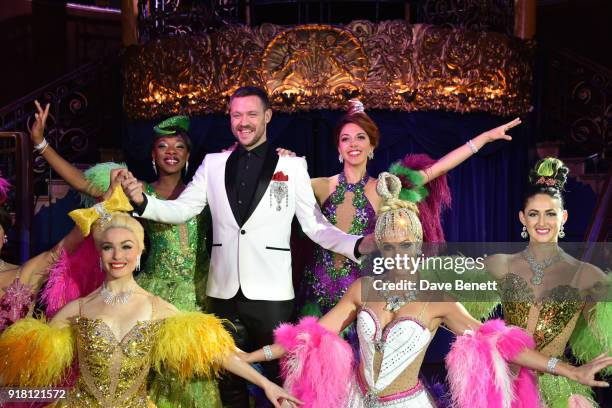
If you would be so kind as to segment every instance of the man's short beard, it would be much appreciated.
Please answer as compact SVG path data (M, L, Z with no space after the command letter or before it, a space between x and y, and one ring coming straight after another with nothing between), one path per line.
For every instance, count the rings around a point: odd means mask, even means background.
M243 147L247 148L255 145L258 144L263 137L264 136L264 132L262 132L258 135L256 134L255 136L248 145L243 145Z

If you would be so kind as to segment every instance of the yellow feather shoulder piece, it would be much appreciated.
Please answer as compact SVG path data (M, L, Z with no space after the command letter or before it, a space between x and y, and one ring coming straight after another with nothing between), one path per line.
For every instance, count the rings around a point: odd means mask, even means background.
M184 382L194 376L209 378L218 375L224 358L235 350L235 344L230 334L224 329L222 320L210 314L205 314L198 312L185 312L169 318L165 319L158 333L158 337L152 353L152 363L156 370L168 369L175 373Z
M71 326L60 328L51 327L46 322L31 318L26 318L18 321L3 332L0 336L0 361L4 362L0 367L0 373L1 385L8 386L46 387L59 383L70 367L74 356L75 339Z

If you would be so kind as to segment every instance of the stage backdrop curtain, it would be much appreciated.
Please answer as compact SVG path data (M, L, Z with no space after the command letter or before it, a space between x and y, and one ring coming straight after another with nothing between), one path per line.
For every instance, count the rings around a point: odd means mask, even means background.
M447 240L467 242L484 241L519 241L521 227L517 214L521 206L521 197L528 169L527 150L530 128L527 123L511 130L513 142L493 142L448 174L453 203L452 208L444 214L443 224ZM368 111L379 127L382 136L374 158L369 165L369 175L375 176L408 153L426 153L436 160L484 131L504 123L512 118L502 118L486 114L463 114L440 112L420 112ZM338 173L341 169L337 151L333 144L332 135L336 122L344 112L336 111L314 111L291 114L275 113L268 127L268 137L274 145L291 149L301 156L306 156L311 177L328 176ZM209 115L192 118L190 133L194 147L190 160L189 180L206 153L218 152L234 143L227 115ZM151 162L152 121L138 121L128 124L124 141L127 163L137 177L147 180L154 178Z

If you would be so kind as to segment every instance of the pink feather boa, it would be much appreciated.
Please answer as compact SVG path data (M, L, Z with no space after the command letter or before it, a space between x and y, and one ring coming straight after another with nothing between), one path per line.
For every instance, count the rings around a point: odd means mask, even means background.
M79 246L77 250L72 254L62 251L59 260L50 268L48 282L43 292L42 297L47 306L46 312L48 319L54 315L64 306L71 301L90 293L100 286L104 279L104 274L100 268L99 263L99 255L95 247L94 239L90 234Z
M476 332L466 332L463 336L458 336L446 358L449 383L454 406L461 408L534 408L541 407L539 395L533 374L529 370L521 368L518 377L513 379L507 363L526 348L534 349L535 344L531 336L518 327L507 327L501 319L487 321Z
M1 173L0 176L0 205L5 203L6 202L8 197L9 191L12 187L9 181L2 177L1 178Z
M346 404L353 371L353 352L349 344L334 333L321 326L314 317L303 317L297 325L283 324L275 330L275 342L283 346L287 351L286 357L281 360L281 373L285 382L285 386L291 394L303 401L302 408L318 408L341 407Z

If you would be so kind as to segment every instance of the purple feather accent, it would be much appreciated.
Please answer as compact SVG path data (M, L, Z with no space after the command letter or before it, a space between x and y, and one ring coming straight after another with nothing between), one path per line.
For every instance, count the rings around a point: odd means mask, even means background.
M419 374L419 379L426 389L428 393L434 401L436 408L451 408L451 402L452 404L450 393L446 384L435 376L429 381L423 374Z

